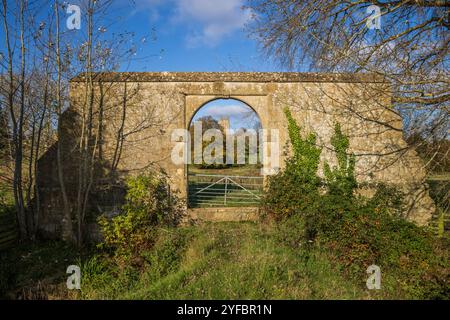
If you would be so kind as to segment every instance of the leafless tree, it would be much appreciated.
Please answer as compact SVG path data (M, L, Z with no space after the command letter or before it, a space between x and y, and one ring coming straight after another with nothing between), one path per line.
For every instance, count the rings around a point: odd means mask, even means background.
M28 234L25 209L25 201L23 185L23 159L24 155L23 151L24 135L25 99L26 48L25 39L25 26L26 2L22 0L18 4L18 13L14 16L10 16L10 12L7 1L2 1L2 14L5 36L5 43L7 54L6 60L7 68L7 85L4 92L6 98L5 103L8 109L12 128L12 140L14 165L13 184L13 189L17 218L22 239L28 237ZM20 54L20 61L15 60L16 44L14 40L13 31L19 34L19 43L18 47ZM11 30L10 19L17 19L18 23L18 30ZM19 61L19 66L15 75L14 65Z
M98 109L93 107L102 104L93 93L93 82L94 72L115 71L125 61L129 62L131 57L136 51L136 46L129 41L133 34L128 31L114 35L107 34L108 19L102 19L110 14L111 0L105 1L86 0L80 3L86 30L79 32L61 27L66 7L62 1L44 1L48 7L47 16L42 11L43 2L21 0L9 1L1 0L0 17L4 30L2 39L5 52L0 52L0 119L5 130L1 131L1 142L0 182L2 186L10 184L14 199L22 239L34 239L39 224L40 194L38 160L52 145L56 143L56 163L63 216L63 238L69 241L77 240L81 245L81 237L86 208L93 183L93 172L97 155L101 152L101 130L103 120L97 116ZM80 163L76 188L67 189L69 185L64 171L65 161L61 137L62 133L60 123L69 104L69 79L80 73L85 74L85 99L81 113L80 134L77 138ZM76 203L71 202L73 194L76 194ZM117 166L118 158L113 165ZM43 20L37 21L38 16Z
M450 5L448 1L433 0L363 1L325 0L303 1L281 0L249 0L249 6L254 14L254 19L248 28L258 40L266 53L291 70L337 72L369 72L382 76L393 85L386 90L392 91L395 108L404 118L404 130L406 137L415 136L413 147L419 148L420 144L441 141L445 144L437 144L439 151L434 149L427 157L431 159L438 155L448 159L448 133L450 128L449 119L449 30Z

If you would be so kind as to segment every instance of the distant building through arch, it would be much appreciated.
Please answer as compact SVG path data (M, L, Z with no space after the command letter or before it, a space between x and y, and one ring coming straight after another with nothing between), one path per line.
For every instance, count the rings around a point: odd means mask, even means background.
M226 131L230 129L230 121L229 117L222 117L219 121L219 125Z

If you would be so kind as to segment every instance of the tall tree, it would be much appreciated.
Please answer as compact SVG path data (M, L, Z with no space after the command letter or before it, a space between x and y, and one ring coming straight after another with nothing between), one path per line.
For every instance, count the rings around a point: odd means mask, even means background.
M56 143L57 180L60 187L63 218L63 239L81 242L83 223L87 205L93 184L93 170L96 158L100 148L102 119L95 116L96 110L93 105L100 104L98 97L94 97L92 80L94 72L116 70L124 60L128 62L136 50L132 32L108 33L103 23L109 26L112 0L102 1L88 0L80 2L83 21L82 26L85 30L65 30L65 14L67 4L61 1L45 0L47 7L40 2L21 0L8 1L2 0L0 7L0 18L4 31L1 39L4 51L0 53L0 155L0 186L3 190L8 183L13 194L22 239L34 239L39 221L40 193L38 161L48 148ZM68 95L69 79L82 72L86 77L85 95L86 99L81 114L81 132L78 138L80 160L79 185L75 188L68 184L65 178L62 134L60 122L69 103ZM120 156L114 162L116 167ZM76 203L70 201L77 197ZM75 229L72 221L76 221Z
M450 5L448 1L434 0L357 1L301 0L249 0L249 6L254 13L255 21L249 27L267 53L289 69L307 71L350 72L371 72L382 76L392 83L393 99L396 108L404 118L405 131L407 135L418 133L426 140L431 139L437 141L447 137L450 126L448 121L449 105L449 47L450 35L449 30Z

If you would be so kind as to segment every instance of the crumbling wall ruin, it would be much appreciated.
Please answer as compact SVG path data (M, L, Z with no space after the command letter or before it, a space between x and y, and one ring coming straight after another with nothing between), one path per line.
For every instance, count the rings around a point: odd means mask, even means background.
M205 103L218 98L233 98L243 101L253 108L259 115L263 129L279 129L280 151L287 143L287 124L282 108L289 107L304 131L315 131L318 135L318 142L323 148L321 160L336 163L330 142L335 121L340 122L345 133L350 137L350 150L356 154L356 169L358 181L368 186L381 182L392 184L408 194L408 217L420 224L426 224L434 210L434 204L429 196L424 181L426 173L421 162L414 151L409 148L403 138L401 118L391 105L390 85L378 76L369 74L260 73L214 73L210 72L174 73L104 73L94 75L94 116L99 125L94 128L98 146L95 156L98 161L96 179L120 182L124 176L136 173L151 166L163 169L170 179L173 190L185 197L187 188L186 165L175 165L171 160L171 154L174 143L171 138L172 129L188 128L193 115ZM71 80L70 87L71 104L61 122L62 129L64 169L68 191L76 188L77 157L77 140L85 95L86 79L81 75ZM43 229L50 233L58 233L58 222L61 215L54 147L40 161L41 208ZM90 210L101 210L109 205L97 200L91 206ZM281 154L280 164L287 154L284 150Z

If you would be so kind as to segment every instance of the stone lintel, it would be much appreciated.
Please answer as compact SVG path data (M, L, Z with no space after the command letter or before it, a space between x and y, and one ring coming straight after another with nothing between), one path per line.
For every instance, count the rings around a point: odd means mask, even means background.
M310 82L321 83L319 82L353 83L389 83L383 76L372 73L309 73L287 72L106 72L104 73L94 73L92 77L94 82L234 82L283 83ZM86 82L86 73L82 73L71 79L71 82Z

